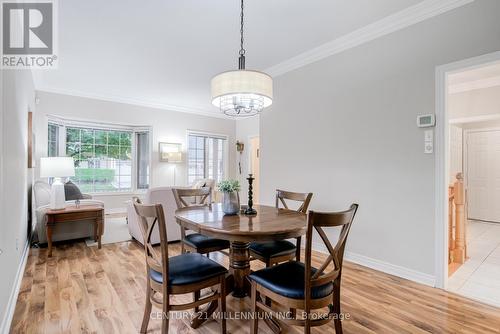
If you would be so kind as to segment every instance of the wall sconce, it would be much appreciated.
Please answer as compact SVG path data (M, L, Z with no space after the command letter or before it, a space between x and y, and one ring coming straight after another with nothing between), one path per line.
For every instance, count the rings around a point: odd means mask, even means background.
M182 161L182 157L181 144L179 143L172 143L160 142L159 145L160 162L177 163L181 163Z

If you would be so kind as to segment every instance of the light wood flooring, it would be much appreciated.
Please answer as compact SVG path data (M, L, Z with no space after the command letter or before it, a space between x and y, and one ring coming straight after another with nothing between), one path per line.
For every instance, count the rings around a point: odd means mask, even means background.
M143 247L132 241L102 246L101 251L94 247L88 247L82 242L55 246L53 258L47 258L47 249L31 249L18 300L11 329L11 333L137 333L142 319L146 287ZM415 283L347 262L344 266L342 289L342 310L351 317L343 322L344 333L500 333L500 309L475 302L454 294ZM170 333L218 333L220 326L212 319L196 330L189 327L187 319L170 320ZM249 298L239 300L228 295L228 312L249 311ZM249 320L228 320L228 333L249 333ZM332 324L313 329L313 333L335 333ZM150 320L149 333L159 333L160 320ZM284 327L284 333L302 333L301 327ZM263 321L259 321L259 333L271 333ZM171 256L179 253L179 244L172 244L169 249ZM325 257L320 253L314 253L314 263ZM256 260L251 264L254 270L263 267ZM226 258L221 255L213 257L227 265ZM191 295L176 297L190 302Z

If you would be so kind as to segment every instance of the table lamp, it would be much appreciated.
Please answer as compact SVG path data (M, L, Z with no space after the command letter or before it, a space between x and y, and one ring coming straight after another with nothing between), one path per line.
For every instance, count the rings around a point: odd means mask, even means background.
M40 177L55 177L51 186L50 203L50 209L65 209L65 194L64 185L62 182L61 178L75 176L74 161L72 157L43 157L40 162Z

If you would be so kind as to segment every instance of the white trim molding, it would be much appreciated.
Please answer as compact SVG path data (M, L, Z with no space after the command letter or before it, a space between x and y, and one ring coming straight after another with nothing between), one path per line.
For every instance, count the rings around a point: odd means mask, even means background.
M485 115L466 117L450 119L449 120L449 124L457 124L474 123L492 121L499 120L500 118L500 114L492 114L490 115Z
M30 243L31 242L27 241L21 259L15 278L12 289L6 308L4 316L0 325L0 334L7 334L10 332L10 328L14 313L17 302L18 295L20 290L21 284L26 266L30 248Z
M425 0L415 5L407 8L349 33L317 47L298 55L266 69L265 72L273 76L278 76L323 59L355 47L410 26L468 4L475 0Z
M227 119L233 119L218 111L211 111L195 107L173 105L144 99L110 95L90 93L68 89L58 89L40 86L42 87L36 87L36 91L85 98L110 102L120 103L163 110L195 114L203 116Z
M345 260L363 266L379 271L405 279L407 279L422 284L433 287L435 286L435 276L421 272L408 268L396 265L383 261L355 253L346 251L344 257ZM313 241L313 246L314 250L322 253L329 254L324 245Z
M452 94L464 92L480 89L484 89L494 87L500 86L500 76L496 77L493 77L465 82L463 83L450 85L448 89L448 94Z

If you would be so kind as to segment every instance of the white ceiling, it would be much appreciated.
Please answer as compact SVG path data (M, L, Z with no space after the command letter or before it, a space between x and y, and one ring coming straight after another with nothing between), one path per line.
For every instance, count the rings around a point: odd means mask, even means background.
M239 1L235 0L105 0L59 0L59 69L38 71L35 76L37 89L86 96L90 96L162 106L175 106L175 109L219 113L210 103L209 83L212 76L220 72L236 67L239 44ZM247 68L263 70L286 60L421 2L420 0L246 0L246 30Z

